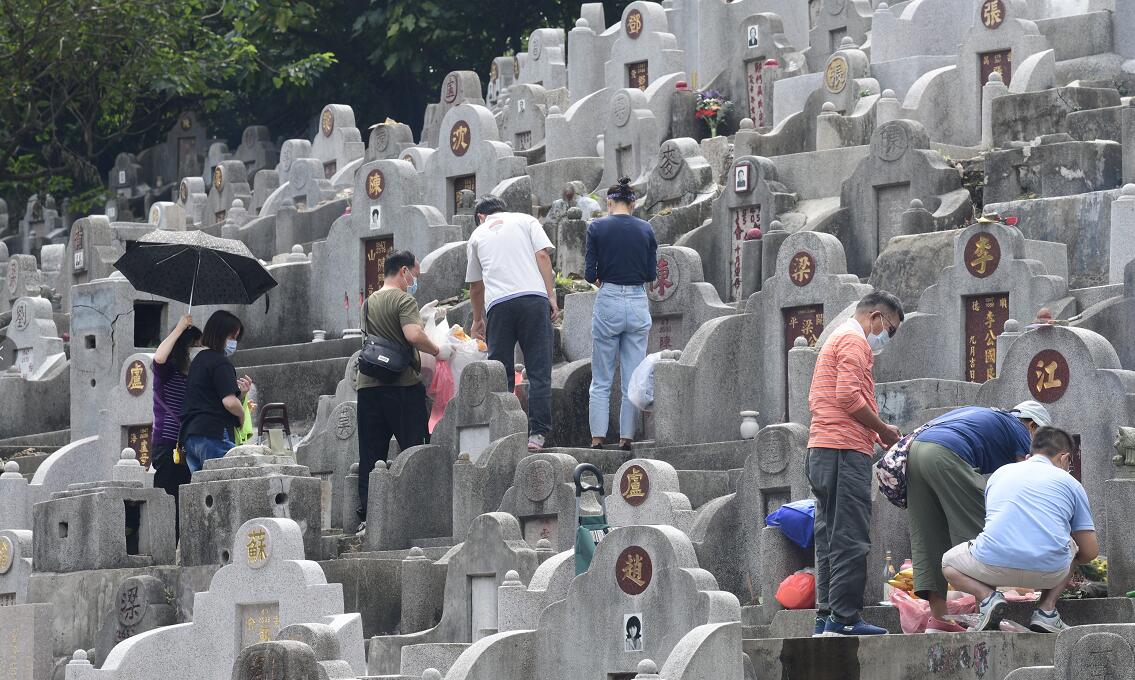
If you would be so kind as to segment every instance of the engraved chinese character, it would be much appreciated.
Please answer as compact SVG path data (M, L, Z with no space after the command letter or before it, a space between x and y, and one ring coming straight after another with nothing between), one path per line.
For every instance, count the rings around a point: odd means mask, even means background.
M267 559L267 538L266 531L260 527L249 532L246 545L248 560L252 563L256 563L261 562Z
M641 485L644 474L640 468L636 467L630 467L626 474L628 485L627 490L622 494L625 499L644 497L645 495Z
M984 352L984 361L987 363L992 364L996 362L996 347L992 348L986 348Z
M642 556L637 554L630 554L621 568L621 578L629 581L640 587L645 585L643 578L643 563Z
M458 125L452 130L450 142L451 150L456 153L462 153L469 148L469 137L470 129L465 125Z
M670 281L669 262L663 258L659 258L657 265L657 277L653 285L655 293L660 297L664 297L667 289L675 285Z
M138 391L144 389L144 384L142 380L144 369L144 365L137 361L135 364L131 365L128 371L129 373L129 377L127 387L127 391Z
M806 337L814 335L814 330L813 321L809 319L806 319L802 322L800 331L802 335Z
M1003 18L1002 8L1000 2L987 2L982 9L982 20L984 25L988 27L996 26L1002 22Z
M987 311L984 320L984 324L987 329L992 329L995 323L994 315L992 311Z
M382 175L375 173L371 173L367 179L367 193L373 196L382 193Z
M990 251L992 245L989 237L982 235L978 240L975 246L975 257L970 262L970 266L979 274L985 274L988 263L992 261L993 257Z
M1042 392L1048 389L1062 387L1064 382L1055 376L1058 366L1057 361L1052 361L1046 364L1042 360L1036 362L1034 374L1037 380L1035 387L1037 392Z
M791 328L795 329L795 328L798 323L798 321L796 316L791 316L789 319L788 324Z
M810 258L805 255L799 255L793 261L790 270L790 275L793 280L800 282L806 281L812 273Z
M633 36L637 36L642 31L643 23L641 14L636 11L629 14L627 20L627 33Z

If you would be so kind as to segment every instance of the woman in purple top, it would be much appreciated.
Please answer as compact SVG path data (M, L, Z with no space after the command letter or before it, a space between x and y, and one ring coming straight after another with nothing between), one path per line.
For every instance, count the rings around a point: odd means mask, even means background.
M177 446L181 424L180 413L186 390L187 376L190 364L190 348L199 346L202 332L192 325L192 319L188 314L181 317L174 329L161 343L153 355L152 368L154 377L153 392L153 425L151 441L151 458L155 471L154 485L173 496L175 504L175 533L178 529L177 515L178 487L189 482L191 475L183 454L175 463L174 451Z

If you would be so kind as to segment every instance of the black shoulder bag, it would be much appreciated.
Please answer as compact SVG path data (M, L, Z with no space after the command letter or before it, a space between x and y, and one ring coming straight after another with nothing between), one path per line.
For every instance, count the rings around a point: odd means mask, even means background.
M362 325L364 334L363 345L358 364L360 373L385 383L395 382L405 369L411 365L411 352L403 344L385 337L368 333L366 328L370 298L368 297L364 304Z

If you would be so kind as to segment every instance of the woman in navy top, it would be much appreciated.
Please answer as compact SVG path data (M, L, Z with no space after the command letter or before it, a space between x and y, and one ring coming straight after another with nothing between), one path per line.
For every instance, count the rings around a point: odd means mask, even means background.
M628 387L632 373L645 357L651 318L645 285L655 280L657 244L653 229L648 222L633 216L636 196L629 179L622 178L608 190L607 203L609 216L593 220L587 230L585 279L600 286L594 306L592 325L592 381L590 389L589 422L593 448L600 448L606 440L610 409L610 395L616 363L620 366L622 400L620 414L620 447L629 451L635 434L637 411L628 398Z

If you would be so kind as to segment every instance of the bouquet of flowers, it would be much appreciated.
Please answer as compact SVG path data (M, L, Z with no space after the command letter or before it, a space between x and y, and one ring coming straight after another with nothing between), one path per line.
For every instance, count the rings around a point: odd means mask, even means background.
M697 93L696 112L694 117L704 120L708 126L711 137L717 135L717 127L723 120L726 112L733 107L733 102L728 100L719 92L715 90L704 90Z

